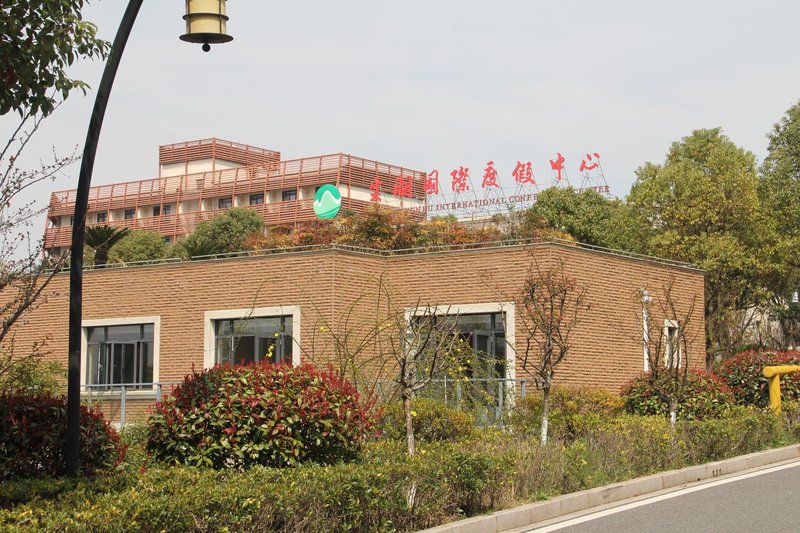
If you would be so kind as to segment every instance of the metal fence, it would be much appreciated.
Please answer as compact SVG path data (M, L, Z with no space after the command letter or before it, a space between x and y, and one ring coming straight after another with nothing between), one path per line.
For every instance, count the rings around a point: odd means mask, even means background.
M445 378L432 380L430 384L417 393L417 397L435 399L441 401L450 406L471 413L480 425L493 425L502 423L504 417L517 401L541 387L536 379L479 378ZM180 381L147 384L127 383L82 385L82 399L88 405L100 407L109 421L116 425L121 426L131 421L144 420L153 404L162 401ZM388 402L399 398L398 384L393 381L376 381L360 387L363 395L375 395L379 401Z

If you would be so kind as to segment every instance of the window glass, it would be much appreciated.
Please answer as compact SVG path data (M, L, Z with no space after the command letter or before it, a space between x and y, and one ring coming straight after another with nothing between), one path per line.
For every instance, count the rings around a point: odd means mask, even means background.
M87 346L86 369L87 385L106 386L127 384L137 389L152 384L154 367L154 323L144 324L105 326L87 328Z
M259 317L236 319L224 319L214 321L216 356L216 363L246 364L259 362L268 360L273 362L292 361L292 339L291 335L292 323L291 317L282 317Z
M133 219L135 216L135 209L126 209L124 212L124 219L128 220L129 219Z
M249 204L252 205L260 205L264 203L264 195L263 193L259 193L257 194L251 194L249 198Z
M96 215L96 219L97 223L105 223L107 220L107 213L105 212L98 212Z
M153 206L152 211L152 216L160 216L161 212L161 206Z
M227 209L232 207L232 199L230 198L220 198L218 201L218 205L219 209Z
M297 199L297 191L295 190L284 190L286 191L282 191L282 201L292 201Z
M163 215L170 215L171 213L171 208L172 206L168 204L163 206Z

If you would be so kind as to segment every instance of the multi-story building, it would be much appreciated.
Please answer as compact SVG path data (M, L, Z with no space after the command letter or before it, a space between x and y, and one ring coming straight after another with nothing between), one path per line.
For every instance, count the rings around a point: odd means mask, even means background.
M283 161L277 151L212 138L159 146L159 173L157 178L95 186L90 189L86 225L112 225L157 232L170 242L191 233L198 222L208 220L232 207L243 207L256 210L263 218L267 226L293 225L316 218L312 206L316 189L325 184L335 184L342 195L342 209L363 213L371 203L377 188L382 205L400 208L424 206L424 172L341 153ZM50 199L44 242L45 253L57 256L70 247L76 190L53 192ZM400 184L405 186L403 195L394 195L395 187Z

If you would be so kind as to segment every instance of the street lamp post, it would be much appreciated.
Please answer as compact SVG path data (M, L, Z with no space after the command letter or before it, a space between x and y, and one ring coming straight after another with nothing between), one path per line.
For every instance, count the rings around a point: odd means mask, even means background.
M88 198L98 141L108 100L122 55L143 0L129 0L110 52L96 96L84 147L75 202L70 261L67 402L67 423L65 453L67 475L74 476L80 471L80 378L82 323L82 277L84 240ZM210 43L223 43L231 41L232 37L226 34L226 0L186 0L186 34L179 37L184 41L203 44L203 51L210 51Z

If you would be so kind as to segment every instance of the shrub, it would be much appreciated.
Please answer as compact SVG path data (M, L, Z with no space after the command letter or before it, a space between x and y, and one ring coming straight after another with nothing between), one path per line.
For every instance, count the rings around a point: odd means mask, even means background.
M677 427L681 441L685 443L690 465L723 459L727 457L744 454L760 450L774 444L779 440L781 431L779 419L772 413L754 408L734 406L724 418L683 422Z
M751 405L762 407L768 405L768 380L763 376L762 371L765 366L780 365L800 365L800 352L747 351L724 361L717 368L718 375L727 383L732 390L738 405ZM781 394L783 399L790 400L800 400L800 373L794 373L781 377Z
M363 403L353 385L339 377L330 369L321 372L308 364L296 367L266 363L243 366L222 366L189 375L164 402L156 404L150 417L147 450L157 459L170 462L212 467L291 466L307 461L328 463L353 457L373 424L368 403Z
M623 412L623 403L620 397L603 389L585 386L577 387L556 386L551 391L550 399L549 432L553 439L569 442L586 434L600 425L604 421ZM517 433L538 435L541 426L542 406L542 394L529 394L519 401L508 419L511 426Z
M677 415L679 419L704 419L722 416L735 402L729 387L716 375L690 370L687 375L683 398L678 407ZM623 387L621 395L627 412L639 415L648 415L669 416L668 392L673 385L672 376L665 372L654 378L652 373L642 374Z
M472 434L475 429L475 418L470 414L449 406L443 402L437 400L422 398L416 398L412 404L412 411L415 439L422 441L452 441L462 439ZM384 436L391 439L406 439L405 418L401 402L392 402L384 411L380 421L380 427Z
M47 394L6 394L0 395L0 479L62 476L65 472L64 448L66 440L66 398ZM101 469L112 467L119 462L124 454L124 447L119 445L119 438L97 409L81 406L80 465L84 475L93 476Z
M63 394L64 390L62 382L65 375L64 368L57 362L43 360L40 354L32 354L21 357L14 357L11 352L0 353L0 391L16 394L37 394L48 393L54 395Z

